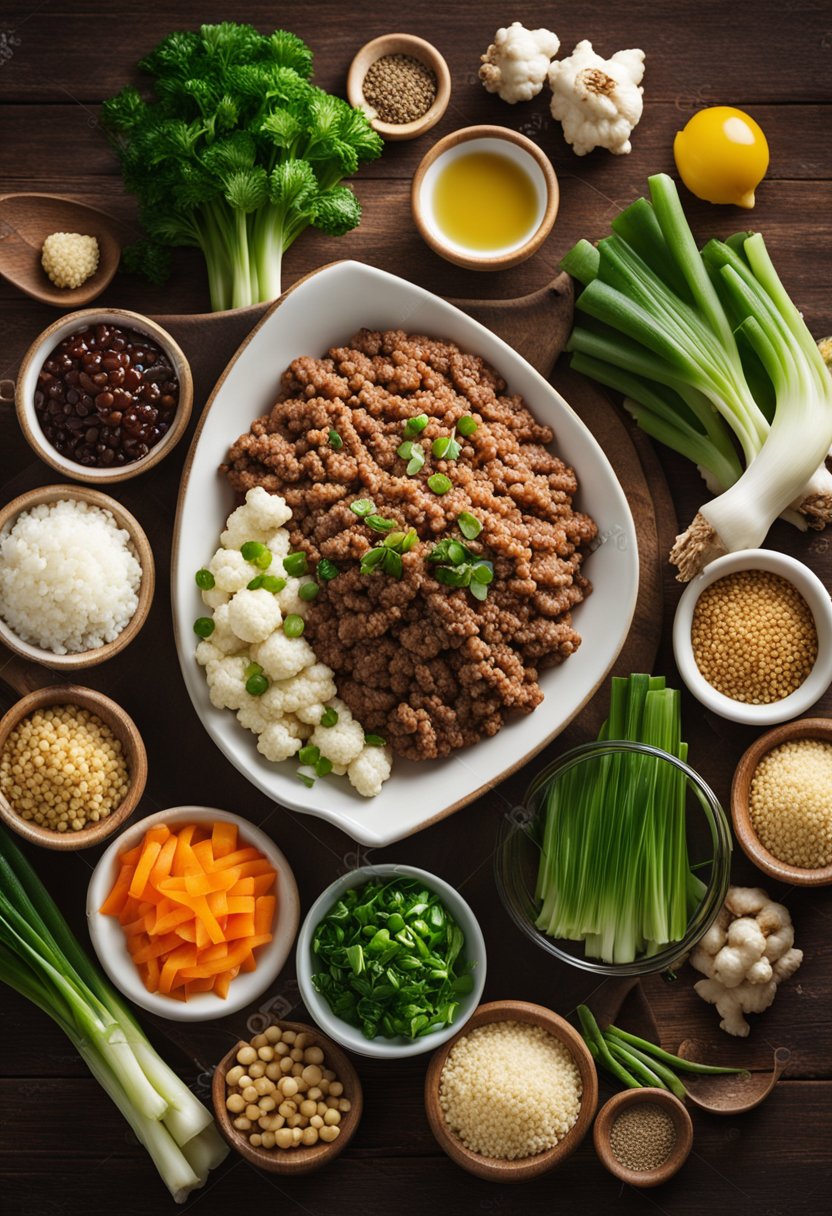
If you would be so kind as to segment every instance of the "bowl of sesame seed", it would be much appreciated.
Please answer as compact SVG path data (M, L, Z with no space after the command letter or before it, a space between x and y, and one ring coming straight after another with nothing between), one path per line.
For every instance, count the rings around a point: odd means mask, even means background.
M676 1174L689 1156L693 1141L693 1129L690 1115L680 1100L665 1090L645 1087L625 1090L607 1101L598 1114L593 1131L595 1149L601 1161L614 1176L635 1187L644 1188L660 1185Z
M386 140L408 140L423 134L436 125L445 113L450 98L451 78L446 60L432 44L415 35L395 33L376 38L364 45L352 60L347 79L347 93L350 103L365 112L373 128Z
M706 707L726 719L749 725L766 726L786 721L805 713L826 691L832 679L832 600L820 579L805 564L783 553L759 549L729 554L710 563L687 587L677 606L673 629L674 658L688 690Z

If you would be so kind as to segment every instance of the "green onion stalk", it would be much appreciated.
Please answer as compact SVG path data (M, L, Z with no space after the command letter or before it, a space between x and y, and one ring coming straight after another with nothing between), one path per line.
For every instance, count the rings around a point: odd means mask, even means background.
M212 1116L155 1051L130 1012L90 962L32 867L4 829L0 829L0 979L46 1013L65 1033L149 1153L163 1181L177 1202L183 1202L191 1191L203 1185L212 1169L222 1161L229 1150L218 1135Z
M624 406L645 432L695 463L715 498L703 506L670 555L684 581L721 553L760 546L775 518L781 515L801 528L825 526L832 518L832 476L824 465L832 440L832 382L816 344L777 275L760 234L739 233L725 242L711 240L700 253L685 217L674 182L664 173L649 178L651 199L640 198L612 221L613 233L594 246L582 239L561 263L584 287L575 304L581 317L568 342L573 368L624 395Z

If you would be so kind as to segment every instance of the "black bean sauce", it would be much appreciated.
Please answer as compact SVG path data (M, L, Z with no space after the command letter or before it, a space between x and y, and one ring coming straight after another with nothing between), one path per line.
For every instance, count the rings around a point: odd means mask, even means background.
M104 323L79 330L65 338L48 356L39 373L34 399L35 410L44 435L59 454L87 467L119 467L143 458L164 436L172 424L179 400L179 383L168 356L155 343L141 333Z

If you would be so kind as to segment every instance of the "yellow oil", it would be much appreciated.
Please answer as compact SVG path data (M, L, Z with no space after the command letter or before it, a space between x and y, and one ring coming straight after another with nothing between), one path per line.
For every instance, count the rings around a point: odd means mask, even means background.
M433 196L434 214L438 225L444 234L458 245L481 252L491 251L514 245L533 232L538 210L538 198L534 183L527 172L514 160L505 155L490 151L471 151L450 160L438 174Z

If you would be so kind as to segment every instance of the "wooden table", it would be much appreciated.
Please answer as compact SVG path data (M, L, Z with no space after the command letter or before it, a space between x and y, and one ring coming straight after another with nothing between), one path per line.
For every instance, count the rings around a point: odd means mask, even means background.
M326 260L352 255L447 295L509 297L536 289L553 278L559 258L576 238L603 236L615 211L642 192L649 173L672 169L672 135L698 107L719 102L747 106L769 135L773 161L752 215L684 199L699 237L759 224L787 286L817 337L832 331L832 154L828 132L832 23L825 0L721 4L698 0L632 0L628 5L528 4L519 9L489 0L459 6L430 0L352 6L334 2L230 5L209 0L152 8L87 0L81 11L53 0L10 0L0 22L0 115L5 189L67 192L131 222L133 212L99 124L99 102L136 77L134 65L169 29L235 17L269 30L278 22L302 35L315 50L317 83L343 93L349 60L361 42L394 27L425 35L444 52L454 77L451 105L435 136L480 121L523 129L549 153L561 180L562 203L554 233L531 262L490 277L456 269L427 251L409 220L409 180L430 139L392 145L354 183L365 210L361 228L339 242L305 233L285 258L285 285ZM273 1206L289 1214L439 1213L660 1212L682 1215L726 1211L781 1216L820 1211L828 1191L832 1110L832 902L827 891L788 890L764 884L791 908L806 961L744 1043L722 1045L737 1058L761 1066L779 1044L792 1050L789 1073L767 1105L738 1120L696 1116L694 1155L677 1179L653 1194L622 1187L602 1169L588 1140L562 1170L513 1192L470 1178L439 1153L426 1124L420 1094L426 1058L396 1068L360 1063L366 1098L365 1118L353 1144L328 1172L288 1181L260 1174L234 1156L189 1205L204 1214ZM4 990L0 1075L0 1167L4 1210L11 1216L138 1214L172 1210L150 1163L72 1050L46 1019ZM268 803L212 747L189 705L174 658L166 586L170 528L183 447L173 458L115 493L140 516L154 544L161 579L149 626L125 655L89 673L86 682L109 692L134 714L147 741L152 772L142 811L189 802L225 806L266 824L295 866L304 906L335 876L368 855L339 831ZM545 97L512 109L486 94L475 78L479 58L498 27L517 16L528 26L555 23L565 52L586 36L603 52L639 45L647 52L645 112L629 157L574 157L548 115ZM598 986L591 978L555 965L517 935L498 901L491 875L496 822L517 802L532 772L582 735L573 728L523 772L461 813L372 859L398 859L435 869L462 889L480 918L490 950L486 996L534 999L567 1014ZM151 1028L160 1046L200 1096L208 1099L211 1066L247 1025L243 1015L191 1030L170 1022ZM683 712L692 761L725 801L735 763L755 733L714 718L686 695ZM196 312L207 308L206 282L198 258L182 253L171 286L159 289L119 276L102 301L148 312ZM696 1032L720 1040L714 1015L691 991L694 975L686 969L673 986L655 978L645 984L666 1045ZM55 314L0 284L0 376L14 376L21 352ZM83 895L94 856L39 854L34 859L72 923L83 937ZM10 410L0 416L0 480L3 500L51 478L22 440ZM778 524L768 542L809 562L829 582L832 578L832 545L824 534L801 535ZM680 520L689 521L703 490L691 467L662 452ZM259 1012L301 1016L291 966ZM675 679L668 630L678 589L667 574L663 642L655 669ZM12 684L48 682L49 676L6 667L0 706L13 702ZM740 854L734 861L734 881L756 883L758 875ZM816 709L830 713L829 693Z

